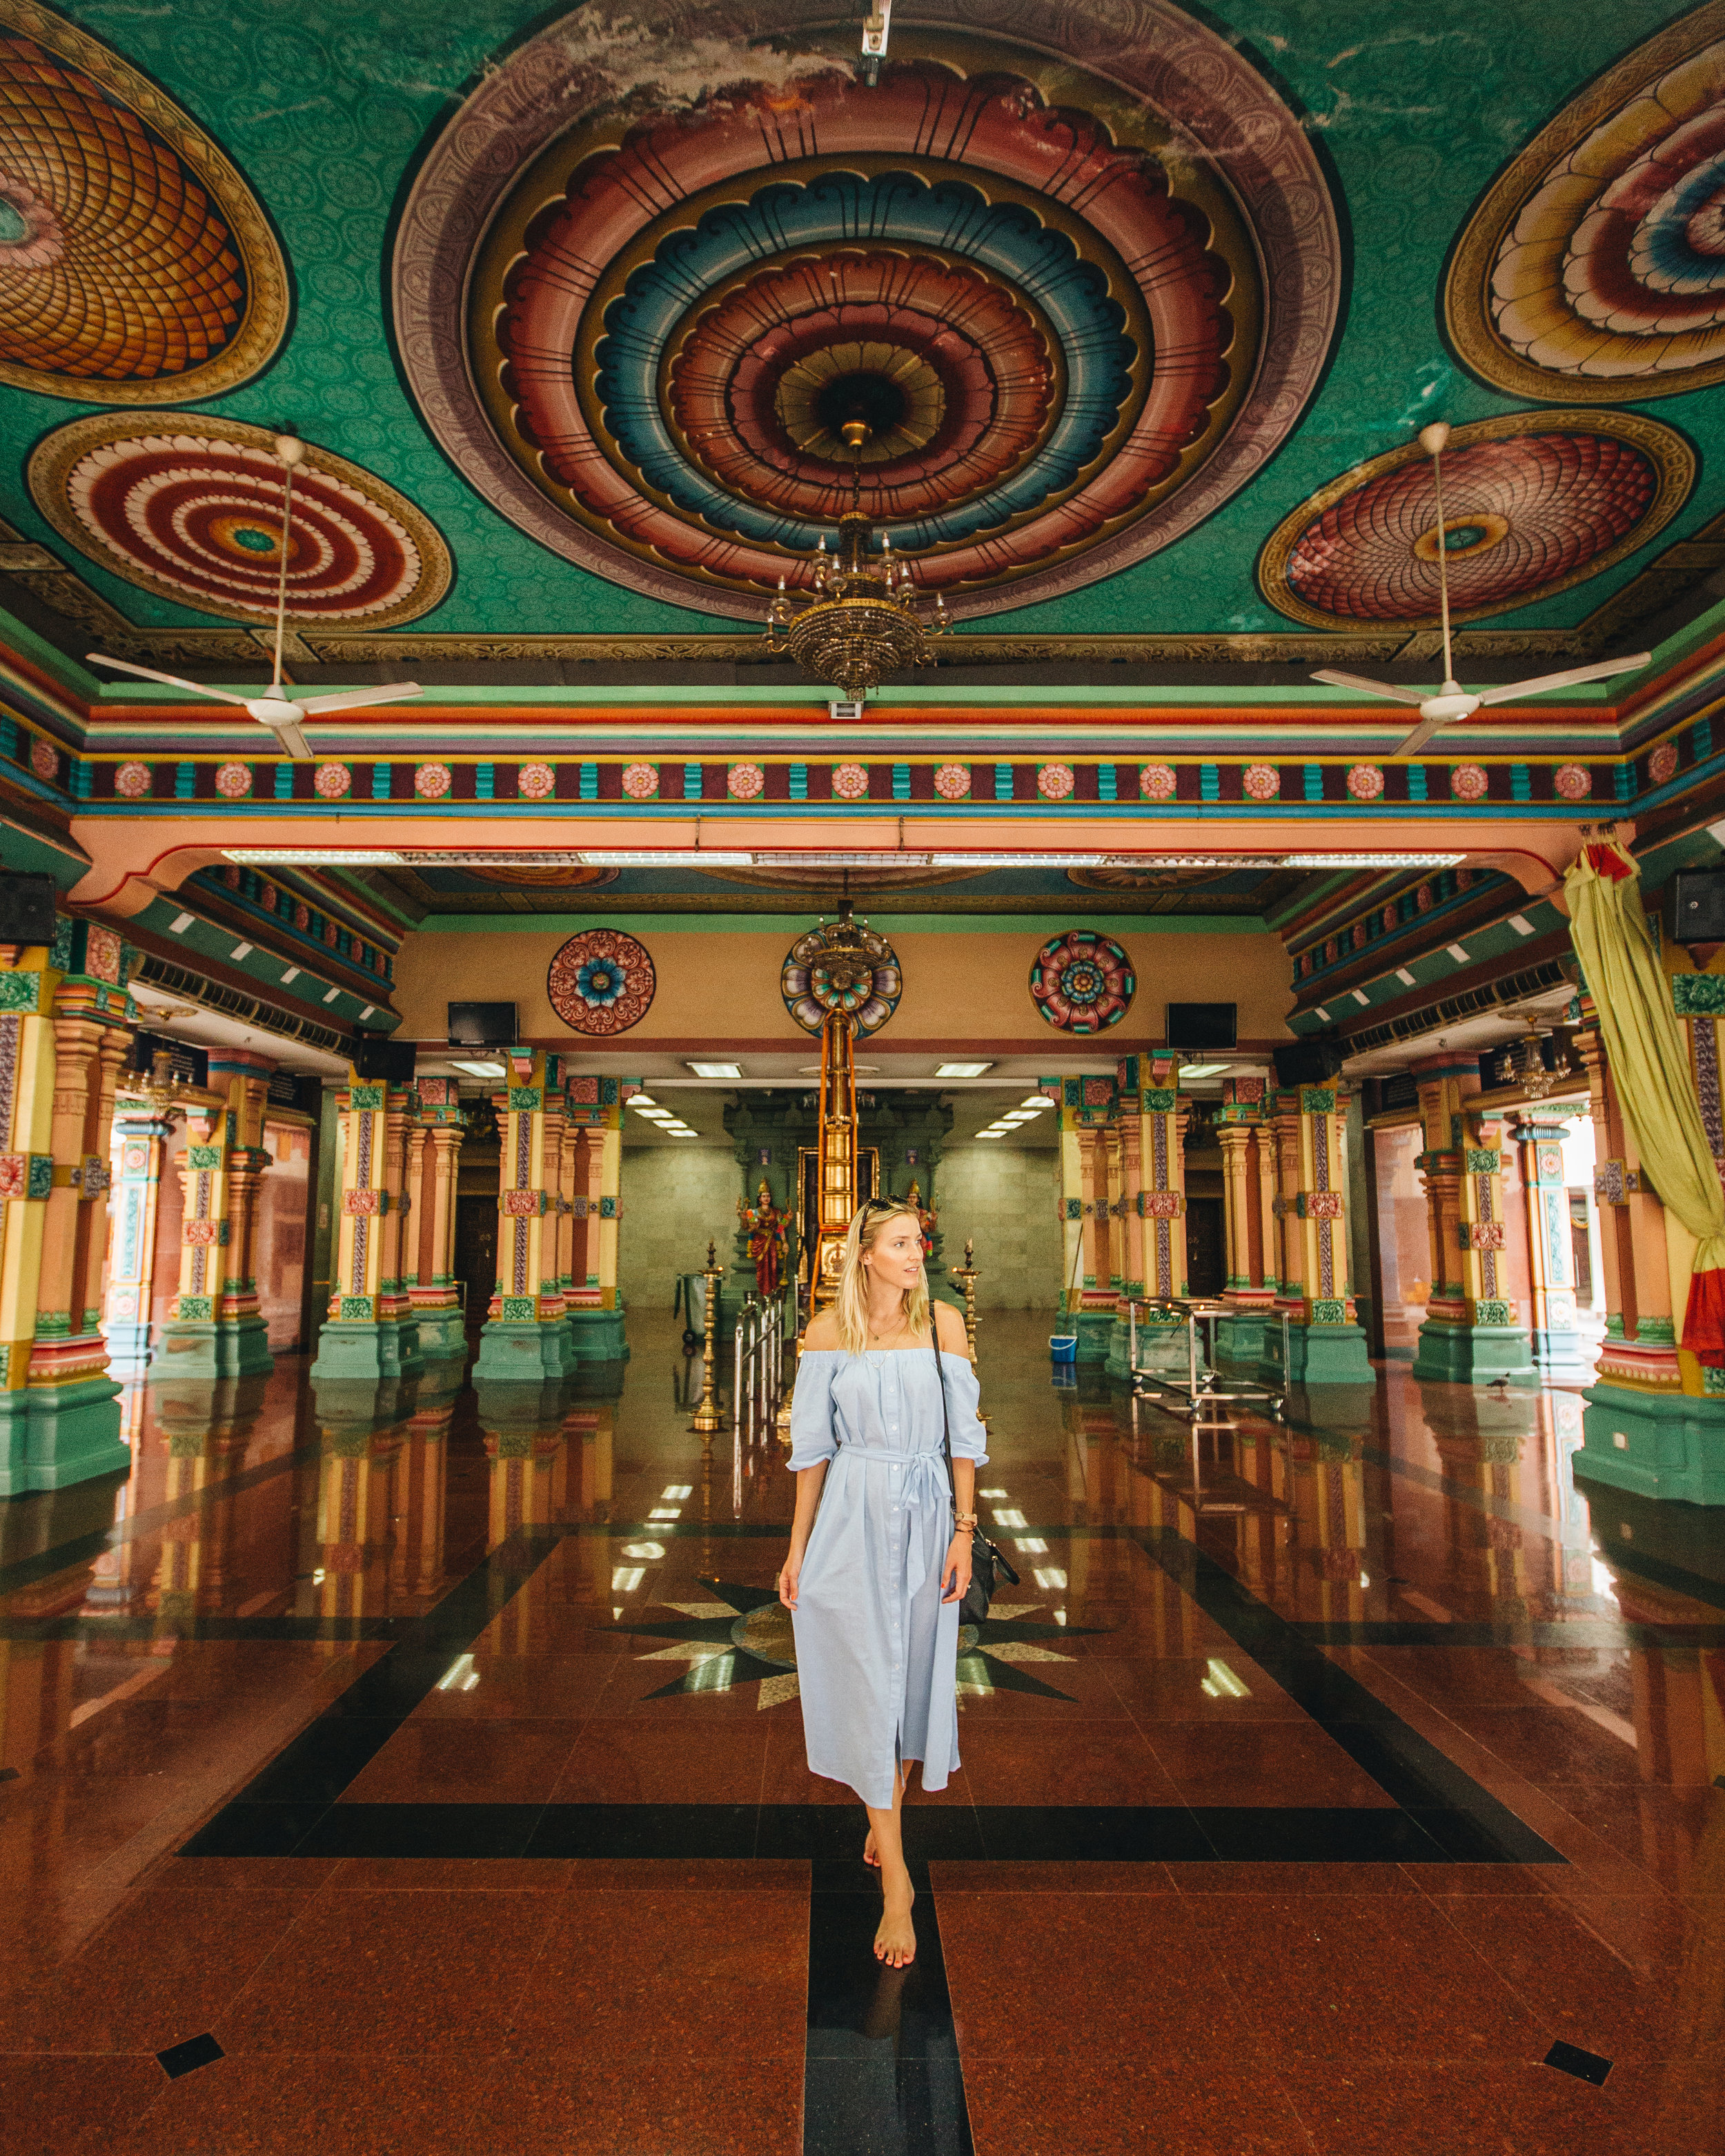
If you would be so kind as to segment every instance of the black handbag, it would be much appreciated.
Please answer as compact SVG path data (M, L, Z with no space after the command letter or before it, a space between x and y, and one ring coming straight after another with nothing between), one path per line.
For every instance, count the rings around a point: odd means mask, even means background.
M1015 1587L1020 1578L997 1545L983 1534L978 1526L973 1534L973 1565L971 1580L960 1604L960 1621L977 1625L985 1621L999 1575ZM943 1366L938 1341L937 1310L930 1310L932 1338L942 1404L943 1445L956 1523L957 1498Z

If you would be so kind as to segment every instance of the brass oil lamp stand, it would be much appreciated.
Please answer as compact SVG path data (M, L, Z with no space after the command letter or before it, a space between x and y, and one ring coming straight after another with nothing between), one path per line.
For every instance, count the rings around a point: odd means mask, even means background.
M968 1239L965 1245L963 1266L949 1268L949 1276L958 1282L964 1298L964 1320L968 1346L973 1367L976 1360L977 1332L976 1288L979 1275L973 1263L973 1239ZM985 1429L988 1427L988 1418L978 1406L978 1414Z
M710 1240L706 1264L702 1275L705 1283L705 1337L701 1396L690 1427L694 1432L710 1436L724 1427L716 1398L717 1357L716 1339L718 1291L724 1270L716 1262L716 1244Z

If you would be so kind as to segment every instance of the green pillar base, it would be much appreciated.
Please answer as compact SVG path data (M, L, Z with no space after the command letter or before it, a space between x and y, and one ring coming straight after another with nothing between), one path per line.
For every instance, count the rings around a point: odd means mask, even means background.
M207 1322L171 1320L163 1325L147 1373L149 1382L191 1378L209 1380L268 1373L274 1369L274 1358L268 1344L267 1325L260 1315L236 1319Z
M572 1364L567 1328L563 1322L490 1320L483 1327L479 1355L472 1368L474 1383L530 1383L539 1385L559 1380Z
M1184 1383L1189 1378L1189 1361L1186 1326L1147 1325L1140 1320L1137 1332L1137 1368ZM1106 1360L1108 1375L1128 1382L1132 1373L1130 1354L1131 1329L1129 1319L1117 1317ZM1085 1360L1083 1336L1081 1332L1080 1359Z
M0 1498L58 1489L110 1474L130 1472L132 1455L120 1438L119 1383L105 1376L78 1379L62 1385L27 1388L0 1394Z
M1413 1373L1417 1381L1482 1384L1501 1377L1518 1386L1537 1387L1542 1381L1530 1355L1528 1336L1524 1329L1511 1327L1452 1325L1428 1320L1421 1325Z
M1271 1321L1267 1313L1260 1309L1246 1309L1214 1322L1216 1358L1219 1363L1248 1369L1264 1361L1267 1352L1266 1343ZM1279 1340L1279 1324L1276 1328Z
M1597 1344L1579 1332L1564 1329L1533 1329L1529 1335L1530 1352L1543 1383L1590 1382L1594 1376L1599 1350Z
M420 1310L416 1314L420 1358L426 1362L465 1358L468 1346L465 1316L459 1306Z
M1063 1317L1055 1330L1078 1335L1077 1361L1080 1364L1107 1364L1117 1323L1116 1313L1111 1310L1091 1309Z
M597 1310L578 1308L567 1313L567 1330L575 1364L624 1363L631 1353L625 1337L625 1313L622 1309ZM716 1347L722 1347L722 1341L716 1341Z
M418 1321L394 1319L379 1322L326 1320L318 1335L317 1353L310 1372L312 1380L377 1381L398 1378L423 1368Z
M1577 1480L1599 1482L1648 1498L1681 1501L1700 1506L1725 1506L1725 1398L1701 1398L1673 1393L1652 1394L1602 1383L1584 1392L1584 1444L1572 1462Z
M154 1327L149 1321L133 1322L114 1324L105 1328L110 1370L122 1369L134 1373L146 1368L156 1350L153 1340Z
M1378 1378L1368 1355L1364 1328L1358 1324L1310 1326L1295 1320L1288 1327L1288 1350L1291 1366L1283 1378L1281 1327L1279 1321L1265 1327L1265 1358L1259 1366L1260 1374L1268 1381L1310 1388L1330 1384L1374 1385Z

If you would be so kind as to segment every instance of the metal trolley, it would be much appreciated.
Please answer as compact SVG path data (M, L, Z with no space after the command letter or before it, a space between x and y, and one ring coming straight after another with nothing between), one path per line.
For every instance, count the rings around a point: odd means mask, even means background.
M1128 1300L1129 1323L1128 1360L1133 1393L1149 1394L1154 1404L1172 1414L1187 1417L1196 1425L1226 1425L1227 1417L1212 1411L1230 1402L1254 1408L1278 1421L1285 1419L1290 1347L1288 1317L1281 1314L1283 1382L1278 1386L1222 1373L1216 1368L1214 1327L1217 1318L1237 1314L1229 1303L1207 1299L1155 1297ZM1138 1366L1138 1312L1141 1307L1168 1312L1186 1329L1187 1373L1183 1380ZM1201 1343L1199 1328L1205 1324L1210 1328Z
M783 1291L766 1299L751 1293L745 1301L736 1321L733 1346L732 1423L738 1437L763 1440L772 1424L783 1384L783 1363L788 1301Z

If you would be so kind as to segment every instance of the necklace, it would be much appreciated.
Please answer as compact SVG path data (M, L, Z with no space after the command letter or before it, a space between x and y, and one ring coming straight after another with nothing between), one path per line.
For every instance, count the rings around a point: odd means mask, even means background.
M872 1341L885 1342L894 1338L905 1329L906 1321L905 1314L901 1309L897 1322L891 1330L885 1332L880 1332L870 1324L868 1335Z

